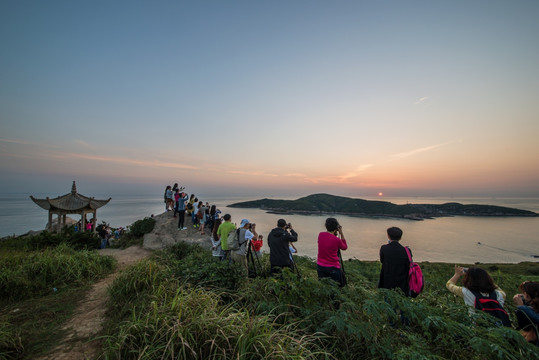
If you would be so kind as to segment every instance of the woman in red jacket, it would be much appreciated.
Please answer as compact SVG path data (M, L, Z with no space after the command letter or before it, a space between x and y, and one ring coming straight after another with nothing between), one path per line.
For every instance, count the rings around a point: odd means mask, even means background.
M340 264L339 251L347 249L347 243L342 231L342 228L335 218L327 218L325 224L327 232L320 232L318 239L317 271L319 279L324 278L330 278L339 283L341 287L345 285L345 278Z

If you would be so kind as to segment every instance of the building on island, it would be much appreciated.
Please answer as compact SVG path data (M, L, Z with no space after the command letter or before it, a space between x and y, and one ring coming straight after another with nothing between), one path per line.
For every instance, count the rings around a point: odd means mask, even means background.
M96 232L97 218L96 214L98 209L108 203L112 199L102 200L98 200L92 197L87 197L78 193L77 192L75 181L73 181L71 193L52 199L48 197L44 199L37 199L32 196L29 197L39 206L49 212L47 230L52 231L60 232L63 227L66 226L66 218L68 214L77 214L81 215L81 224L80 229L82 230L86 229L86 216L91 213L93 217L91 221L93 231ZM53 215L57 215L56 229L53 229Z

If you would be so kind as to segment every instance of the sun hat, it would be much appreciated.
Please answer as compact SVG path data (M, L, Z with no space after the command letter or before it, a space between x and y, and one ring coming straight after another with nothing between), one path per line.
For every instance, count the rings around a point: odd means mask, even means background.
M247 219L242 219L241 223L240 224L240 228L242 228L246 225L249 224L249 220Z

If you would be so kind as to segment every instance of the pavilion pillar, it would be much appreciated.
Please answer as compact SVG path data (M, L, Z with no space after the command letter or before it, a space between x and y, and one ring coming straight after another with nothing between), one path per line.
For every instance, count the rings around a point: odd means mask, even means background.
M59 211L57 213L57 228L56 232L59 233L60 233L61 229L61 215Z
M67 214L64 213L62 217L62 228L65 228L67 224L66 225Z
M93 213L93 220L94 224L93 231L95 235L97 232L96 230L97 224L96 211L94 208Z
M52 212L53 211L49 210L48 215L48 226L47 231L51 232L52 230Z

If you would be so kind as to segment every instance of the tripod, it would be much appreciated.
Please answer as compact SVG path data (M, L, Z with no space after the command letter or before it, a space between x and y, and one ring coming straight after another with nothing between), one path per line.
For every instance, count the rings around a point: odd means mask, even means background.
M339 260L341 267L341 286L343 287L347 285L347 281L345 272L342 258L341 253L339 248L338 253Z
M257 252L252 249L252 244L250 240L249 241L247 253L248 273L248 277L253 278L257 276L259 275L257 274L262 274L262 266L259 258ZM257 269L258 266L258 271Z
M338 249L338 255L339 261L341 268L341 287L343 287L347 285L347 281L345 272L342 258L340 249ZM336 235L336 236L340 238L340 235ZM343 231L342 230L338 230L341 231ZM340 229L340 227L338 228Z
M292 267L293 271L295 271L297 275L298 279L302 278L301 277L299 270L296 263L293 258L292 252L291 251L289 246L290 261L291 259Z

